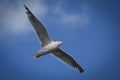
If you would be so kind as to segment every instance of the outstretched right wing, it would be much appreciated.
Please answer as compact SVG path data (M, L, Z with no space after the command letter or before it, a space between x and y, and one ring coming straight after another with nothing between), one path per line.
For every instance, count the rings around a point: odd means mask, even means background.
M31 23L39 39L42 44L42 46L44 46L50 43L51 41L51 40L47 32L47 31L40 21L36 18L28 8L24 5L24 6L27 11L26 13L27 13L29 20Z
M67 54L63 51L61 49L57 49L59 50L56 50L56 52L53 52L52 55L53 55L62 61L74 68L80 71L80 73L85 71L80 67L80 66L71 56Z

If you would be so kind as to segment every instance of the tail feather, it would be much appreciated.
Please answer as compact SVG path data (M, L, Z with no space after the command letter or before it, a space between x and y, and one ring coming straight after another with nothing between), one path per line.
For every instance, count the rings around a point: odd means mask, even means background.
M48 54L47 51L38 51L37 53L33 54L34 59L35 58L38 58L47 54Z
M38 58L42 55L38 54L33 54L33 55L34 58Z

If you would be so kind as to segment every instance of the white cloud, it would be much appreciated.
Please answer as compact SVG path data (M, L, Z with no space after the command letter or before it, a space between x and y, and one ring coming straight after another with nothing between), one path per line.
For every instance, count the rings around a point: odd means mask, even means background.
M54 9L54 13L58 15L59 17L60 15L59 19L56 20L58 24L62 24L64 27L75 28L78 26L82 27L87 26L90 22L88 14L88 5L84 4L82 8L82 9L81 13L68 13L65 11L64 10L60 5L57 5Z
M4 25L5 27L6 25L7 30L15 34L15 33L19 34L18 33L22 34L21 33L29 32L31 29L31 28L27 26L31 26L27 18L27 15L25 13L26 11L23 6L24 4L28 6L32 12L36 15L38 15L42 17L43 16L51 16L48 11L50 11L50 12L55 14L59 16L59 19L53 21L56 21L52 24L56 23L55 24L59 25L59 24L64 27L69 28L67 27L73 28L77 28L75 27L81 26L83 27L89 24L90 22L88 14L88 5L83 5L82 10L82 12L80 13L69 13L62 8L62 5L58 4L60 5L55 4L56 6L57 7L52 7L47 5L42 2L42 0L24 0L17 2L12 3L14 4L9 4L12 2L9 0L5 1L1 1L0 6L0 11L1 9L0 15L1 13L0 18L0 24ZM56 19L54 16L53 19ZM49 9L51 10L48 10Z
M63 9L59 7L61 6L57 7L54 9L54 13L59 15L60 17L59 18L61 19L58 19L58 22L62 23L63 25L68 24L66 25L71 24L76 24L74 23L78 22L79 18L79 16L80 15L76 14L65 13L65 11L61 10Z
M1 3L0 7L1 13L0 11L1 17L0 15L1 20L0 18L0 24L2 24L7 27L7 30L13 33L18 33L16 34L21 33L25 32L24 33L29 31L31 29L28 27L29 23L27 17L26 13L25 15L26 10L24 8L23 4L27 5L32 11L33 12L37 15L39 14L36 13L39 13L40 10L40 14L39 15L41 15L41 16L45 14L46 14L47 9L45 5L40 1L38 0L34 0L36 1L30 0L31 1L24 0L24 2L21 2L17 3L17 2L13 4L12 3L11 5L9 0L7 1L5 1Z

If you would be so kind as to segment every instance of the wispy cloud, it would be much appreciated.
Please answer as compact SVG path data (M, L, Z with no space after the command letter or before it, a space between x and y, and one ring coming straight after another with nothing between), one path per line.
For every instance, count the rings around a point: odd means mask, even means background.
M53 24L59 25L60 24L62 26L68 28L66 27L74 28L79 27L83 27L89 24L90 22L89 16L88 13L88 5L84 4L86 5L83 4L83 7L80 8L82 9L80 13L69 13L62 8L62 5L56 5L55 3L56 7L52 7L48 5L47 5L41 0L34 0L36 1L30 0L26 0L17 2L17 1L12 4L10 0L5 0L7 1L1 1L0 6L0 10L1 10L0 14L1 14L0 16L1 20L0 18L0 23L2 26L6 26L6 29L10 32L15 34L16 33L20 33L20 34L24 32L25 33L30 31L30 27L27 27L31 25L30 24L28 21L27 17L25 13L26 11L23 6L23 4L25 4L31 9L34 14L38 16L38 15L41 16L52 16L49 13L49 11L54 14L60 17L56 21L56 17L53 17L53 18L55 22ZM48 10L51 9L53 10Z
M37 14L35 15L38 15L37 12L38 14L40 10L41 11L40 14L39 15L43 15L46 13L47 9L46 7L41 1L37 0L33 1L34 0L27 1L29 0L25 0L22 2L16 2L12 4L9 3L11 3L10 0L6 1L4 1L0 3L0 11L1 9L0 15L1 13L0 19L1 17L0 21L0 25L1 24L5 27L6 25L7 30L13 33L18 33L16 34L24 32L25 34L25 32L29 32L28 22L27 17L25 13L26 12L23 6L23 4L25 4L30 7L33 12Z
M88 14L89 9L88 11L88 5L87 4L83 4L82 8L80 13L69 13L65 11L62 7L63 6L58 5L55 7L53 12L59 16L59 19L56 20L58 24L62 24L64 27L75 28L78 26L80 27L84 27L88 25L90 23L89 12Z

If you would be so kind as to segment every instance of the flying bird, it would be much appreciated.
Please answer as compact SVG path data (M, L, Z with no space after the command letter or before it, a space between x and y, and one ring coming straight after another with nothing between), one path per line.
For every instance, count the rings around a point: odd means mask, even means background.
M59 59L70 66L77 70L79 70L80 74L81 72L85 72L84 71L78 63L69 55L58 47L63 44L65 43L61 41L54 41L50 38L46 29L44 26L33 14L27 7L25 4L24 6L27 11L26 12L28 16L28 18L30 22L33 27L33 28L35 31L40 42L42 46L42 47L37 53L33 55L35 58L38 58L42 56L47 54L51 54Z

